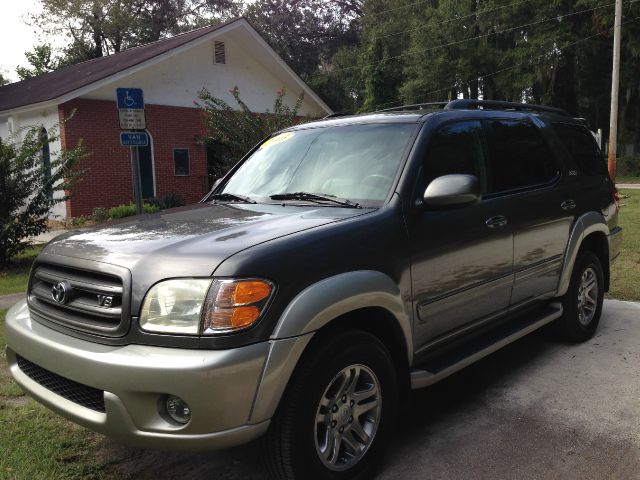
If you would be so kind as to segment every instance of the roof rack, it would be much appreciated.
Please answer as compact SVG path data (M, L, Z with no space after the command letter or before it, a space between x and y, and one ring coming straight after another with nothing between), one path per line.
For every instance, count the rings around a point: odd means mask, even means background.
M502 101L466 99L458 99L450 101L423 103L399 106L375 111L374 113L414 110L420 110L435 107L439 107L445 110L478 109L503 110L528 111L532 111L552 113L564 116L570 116L569 113L562 109L553 107L549 107L541 105Z
M344 116L352 115L352 113L351 112L341 111L339 112L334 112L323 117L321 118L323 119L327 119L339 117Z
M502 101L466 99L459 99L448 102L445 108L446 110L469 109L480 108L494 110L538 111L541 112L553 113L565 116L570 116L569 113L562 109L553 107L549 107L541 105Z
M439 107L443 108L447 106L450 102L445 101L441 102L422 103L406 105L379 110L372 113L388 112L410 110L420 110L431 107Z

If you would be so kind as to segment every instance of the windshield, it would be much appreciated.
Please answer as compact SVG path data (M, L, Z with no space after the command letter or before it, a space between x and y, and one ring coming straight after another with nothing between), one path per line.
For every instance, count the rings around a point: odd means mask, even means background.
M335 197L366 204L381 204L389 193L404 151L416 128L415 124L372 124L315 128L281 133L265 141L237 170L219 193L233 194L251 198L268 197L290 193L304 192Z

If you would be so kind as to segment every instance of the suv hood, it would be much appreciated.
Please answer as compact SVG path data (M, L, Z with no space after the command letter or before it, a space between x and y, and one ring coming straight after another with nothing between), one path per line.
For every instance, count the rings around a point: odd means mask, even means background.
M142 215L94 228L70 232L54 239L44 248L44 253L72 257L118 265L133 271L142 270L156 278L187 276L210 276L219 264L231 255L255 245L290 234L366 213L371 210L343 208L270 204L216 204L204 203L169 210L154 214Z

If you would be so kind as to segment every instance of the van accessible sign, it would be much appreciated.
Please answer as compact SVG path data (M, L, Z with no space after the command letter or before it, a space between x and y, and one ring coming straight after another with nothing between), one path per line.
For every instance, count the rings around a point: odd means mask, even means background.
M147 133L143 132L120 132L120 142L122 146L139 147L143 147L148 145L148 137Z
M120 128L124 130L141 130L146 128L146 122L145 117L143 91L139 88L116 88L117 104L119 115Z

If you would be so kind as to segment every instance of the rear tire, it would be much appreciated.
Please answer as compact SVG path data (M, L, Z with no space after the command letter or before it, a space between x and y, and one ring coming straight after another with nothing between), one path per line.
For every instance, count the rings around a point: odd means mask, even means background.
M568 289L562 300L564 312L562 317L556 322L556 332L565 340L577 343L586 341L594 336L600 320L604 296L604 278L602 266L600 260L593 252L587 250L580 252L576 261Z
M396 373L390 354L382 343L374 336L364 332L348 331L326 341L317 343L305 354L293 375L267 433L262 439L264 460L271 477L283 480L306 479L320 479L324 480L370 478L388 443L397 412L398 392Z

